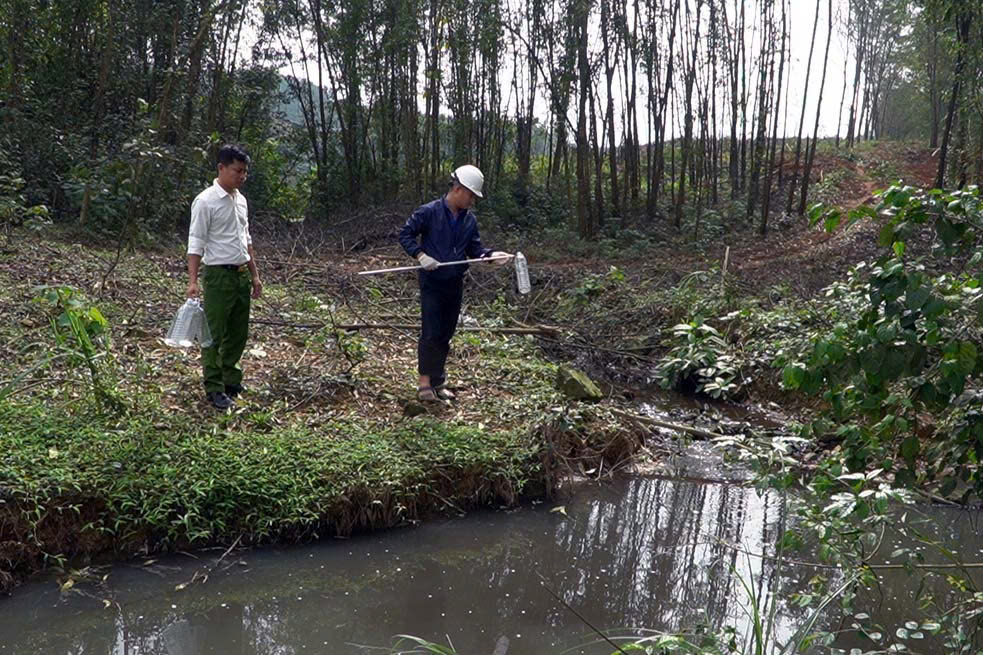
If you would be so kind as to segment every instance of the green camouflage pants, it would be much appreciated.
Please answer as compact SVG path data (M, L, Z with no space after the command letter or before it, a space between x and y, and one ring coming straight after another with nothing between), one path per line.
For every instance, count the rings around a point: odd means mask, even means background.
M243 379L239 361L247 341L250 304L251 278L249 271L228 270L220 266L204 266L204 311L213 340L212 346L202 349L203 380L206 392L223 391L227 385L239 385Z

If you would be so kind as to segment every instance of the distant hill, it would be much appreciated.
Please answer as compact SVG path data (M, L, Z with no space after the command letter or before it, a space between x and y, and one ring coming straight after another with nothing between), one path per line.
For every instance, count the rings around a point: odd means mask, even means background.
M281 101L274 111L282 115L283 119L295 125L302 126L305 124L302 108L300 103L296 96L294 87L287 76L281 76L278 91ZM318 90L317 85L313 85L308 81L301 81L301 84L307 84L310 88L313 97L317 98ZM330 91L325 88L324 93L329 96Z

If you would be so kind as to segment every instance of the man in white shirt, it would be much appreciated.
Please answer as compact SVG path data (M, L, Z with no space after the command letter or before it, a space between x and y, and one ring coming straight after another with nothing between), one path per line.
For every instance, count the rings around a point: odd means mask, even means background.
M247 339L250 298L260 298L262 288L248 227L248 208L246 199L239 190L248 175L249 157L240 147L226 144L218 152L218 176L210 187L199 194L192 203L188 245L188 277L187 298L199 297L198 273L203 266L205 314L214 344L202 350L203 379L207 398L216 408L225 410L231 406L234 398L243 391L242 374L239 363Z

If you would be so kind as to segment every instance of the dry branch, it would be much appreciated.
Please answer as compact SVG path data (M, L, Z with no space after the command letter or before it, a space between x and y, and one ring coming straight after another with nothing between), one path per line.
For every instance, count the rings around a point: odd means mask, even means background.
M480 331L504 334L524 334L556 336L560 328L551 326L517 327L512 328L498 327L463 326L456 329L460 331ZM333 326L337 329L355 331L366 329L421 330L420 324L410 324L360 323L358 324L340 324ZM264 319L252 319L251 322L255 324L310 329L318 329L329 326L329 323L294 323Z

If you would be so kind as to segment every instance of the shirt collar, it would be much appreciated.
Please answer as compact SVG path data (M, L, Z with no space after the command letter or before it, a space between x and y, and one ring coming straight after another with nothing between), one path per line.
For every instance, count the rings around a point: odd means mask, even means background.
M237 190L230 193L223 188L218 182L218 178L213 178L213 186L218 193L222 197L235 197Z
M441 200L443 207L446 213L452 217L450 218L462 218L467 215L468 209L463 209L455 216L451 210L447 202L445 193Z

